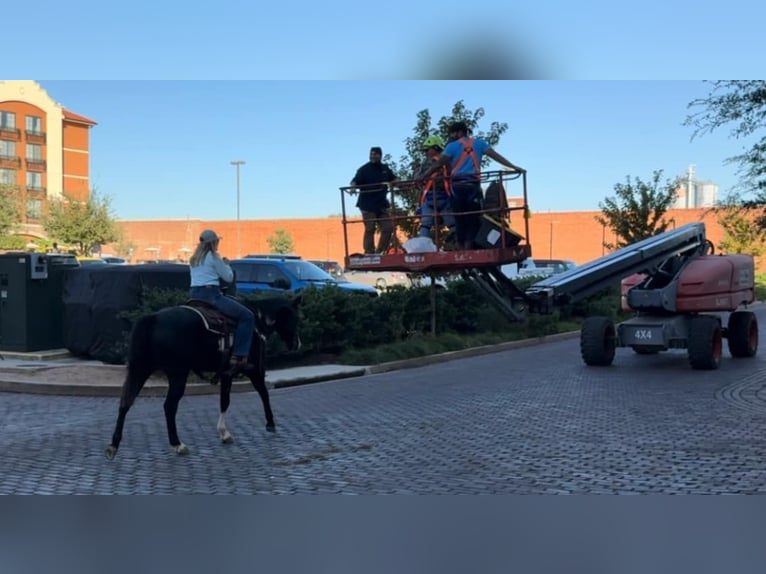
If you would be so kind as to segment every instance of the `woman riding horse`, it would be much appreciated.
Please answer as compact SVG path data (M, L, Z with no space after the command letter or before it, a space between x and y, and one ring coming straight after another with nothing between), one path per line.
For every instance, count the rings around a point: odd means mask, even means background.
M191 285L191 298L206 301L223 313L237 320L230 369L232 375L253 368L246 360L252 344L253 331L255 318L252 311L231 297L223 294L220 285L220 281L231 283L234 277L233 269L222 259L218 252L219 243L222 238L213 229L206 229L201 233L198 246L190 259Z

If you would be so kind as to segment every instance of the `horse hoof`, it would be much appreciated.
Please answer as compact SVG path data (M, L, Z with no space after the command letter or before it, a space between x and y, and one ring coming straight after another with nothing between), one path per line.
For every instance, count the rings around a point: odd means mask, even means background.
M190 450L189 449L185 444L181 443L173 448L178 455L185 455L189 454Z
M227 433L221 438L222 444L230 444L234 443L234 439L232 435L228 433Z
M113 460L116 454L117 450L117 448L111 445L106 448L104 453L106 458L109 460Z
M267 424L266 426L266 430L269 432L274 433L276 432L276 428L275 424L271 423L273 424Z

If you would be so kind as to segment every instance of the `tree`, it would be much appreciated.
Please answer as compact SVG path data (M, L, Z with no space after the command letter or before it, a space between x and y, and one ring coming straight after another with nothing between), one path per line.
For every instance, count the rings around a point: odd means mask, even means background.
M759 216L760 209L750 206L744 205L742 199L735 194L721 201L713 210L719 223L724 231L724 237L717 247L722 251L728 253L744 253L752 255L756 259L763 255L766 250L766 229L755 224Z
M480 107L473 111L465 107L461 99L452 108L450 115L441 117L433 127L430 112L427 108L416 113L417 120L412 135L404 139L406 155L402 155L397 163L387 154L382 160L391 167L399 180L410 181L426 158L421 148L423 141L430 135L440 135L445 142L449 140L448 126L455 121L465 121L474 136L483 138L493 147L497 145L502 135L508 128L508 123L491 122L488 131L478 129L479 121L485 116L485 109ZM392 214L399 216L414 216L419 204L420 190L413 188L401 190L396 196L401 200L401 205L392 206ZM417 221L407 220L398 225L408 238L417 235ZM487 156L482 159L482 166L486 166L490 160Z
M598 205L603 215L595 217L600 224L610 229L615 233L617 240L616 244L604 243L604 247L610 250L628 245L666 231L669 224L663 217L675 200L678 182L671 183L668 179L662 187L660 182L663 170L654 171L651 181L645 182L638 178L633 179L628 175L625 184L615 184L614 189L616 196L608 197Z
M18 185L0 184L0 236L4 236L10 234L21 219L21 214Z
M693 138L711 132L728 124L733 124L729 135L736 139L747 138L761 132L766 125L766 80L719 80L710 82L713 87L707 97L697 99L688 104L688 108L700 108L701 110L691 114L686 119L684 125L695 127ZM741 154L728 158L727 162L739 164L740 186L744 192L756 192L756 204L766 205L766 133Z
M76 246L79 255L89 255L92 251L93 245L112 242L119 238L119 229L112 213L110 196L102 196L92 191L86 201L79 201L66 197L49 202L48 211L43 220L43 225L49 237L65 244Z
M271 253L284 254L291 253L294 249L294 242L289 232L282 228L277 228L273 234L266 238Z

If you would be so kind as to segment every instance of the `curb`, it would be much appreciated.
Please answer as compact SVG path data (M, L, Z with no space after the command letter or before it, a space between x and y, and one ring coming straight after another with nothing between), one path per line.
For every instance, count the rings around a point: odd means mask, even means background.
M104 397L121 397L122 386L111 385L105 386L42 382L30 380L10 380L0 379L0 392L49 395ZM270 382L267 375L266 386L270 389L286 388L322 382L366 375L366 367L339 372L304 376ZM214 395L219 394L219 386L204 382L197 382L189 381L186 387L185 396ZM149 380L141 390L140 397L166 397L167 383L163 381ZM256 392L249 380L235 380L232 385L231 393L248 392Z
M579 337L581 331L573 331L562 333L534 338L476 347L426 356L383 363L366 367L366 374L376 374L446 362L453 360L478 356L495 353L547 343Z
M294 376L290 378L280 378L280 371L266 372L266 384L269 389L279 389L381 373L436 364L464 358L479 356L569 339L579 336L579 331L564 333L459 350L444 353L394 361L371 366L347 367L343 370L313 375ZM122 389L121 385L96 385L40 382L21 377L15 380L0 378L0 392L49 395L104 397L120 397ZM185 396L211 395L219 393L219 386L201 381L192 374L186 388ZM165 397L167 390L167 383L159 376L153 376L145 385L139 396L146 397ZM245 392L255 392L249 380L235 380L232 386L232 393ZM99 368L125 368L122 366L100 365L94 367L94 378ZM0 375L28 372L10 368ZM33 360L28 355L24 355L25 359Z

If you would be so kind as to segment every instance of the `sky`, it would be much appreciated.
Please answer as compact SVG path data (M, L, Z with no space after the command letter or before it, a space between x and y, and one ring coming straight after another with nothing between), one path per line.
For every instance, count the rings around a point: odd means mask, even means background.
M683 126L690 102L709 93L711 85L700 81L266 81L38 80L56 102L99 123L91 131L90 166L92 187L111 198L116 216L121 219L152 219L175 218L234 219L237 215L236 171L231 160L246 161L240 168L239 212L241 219L320 217L341 213L339 186L347 185L358 167L367 161L370 146L380 146L396 160L404 153L404 139L414 130L417 111L428 109L434 122L462 100L468 109L484 108L486 114L478 127L487 129L492 121L505 122L510 126L495 149L528 172L528 197L532 211L592 210L629 176L650 179L654 170L663 170L665 179L684 174L692 163L698 177L718 183L722 195L737 182L736 167L725 160L743 150L744 142L729 138L726 129L693 139L693 128ZM512 185L507 193L514 196L521 189Z
M749 0L732 0L715 4L689 0L645 0L636 4L611 0L514 2L487 0L471 4L448 0L438 2L330 0L324 2L228 0L205 2L132 0L128 2L96 0L37 0L33 2L6 2L2 10L4 45L15 47L2 62L5 77L45 77L54 79L475 79L479 77L538 79L659 79L740 78L762 75L766 36L762 31L766 4Z

